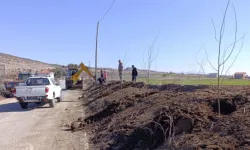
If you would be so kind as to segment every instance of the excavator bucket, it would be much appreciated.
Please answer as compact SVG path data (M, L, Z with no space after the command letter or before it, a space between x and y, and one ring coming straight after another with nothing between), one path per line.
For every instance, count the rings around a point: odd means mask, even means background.
M73 80L73 84L75 84L79 78L79 77L84 70L90 77L94 78L93 74L92 74L88 68L82 63L80 65L81 69L70 78Z
M95 77L93 75L88 68L82 63L80 65L81 69L83 69L86 73L87 71L87 74L93 78Z

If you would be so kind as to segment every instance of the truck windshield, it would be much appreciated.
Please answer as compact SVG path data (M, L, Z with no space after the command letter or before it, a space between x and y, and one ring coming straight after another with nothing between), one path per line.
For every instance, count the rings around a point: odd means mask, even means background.
M32 86L47 85L51 84L50 83L48 79L46 78L29 78L26 83L27 85Z

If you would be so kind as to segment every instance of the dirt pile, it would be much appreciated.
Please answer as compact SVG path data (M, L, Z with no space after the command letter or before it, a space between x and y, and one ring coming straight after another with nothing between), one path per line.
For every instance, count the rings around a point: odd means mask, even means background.
M250 143L250 103L248 99L250 87L240 87L228 86L222 87L221 95L221 116L218 115L218 107L216 91L216 87L210 86L188 86L174 85L152 86L147 87L142 83L125 82L122 88L118 82L111 82L106 87L102 87L93 85L89 89L85 90L82 97L87 114L87 118L79 118L73 130L83 129L88 131L94 146L93 149L157 149L245 149Z

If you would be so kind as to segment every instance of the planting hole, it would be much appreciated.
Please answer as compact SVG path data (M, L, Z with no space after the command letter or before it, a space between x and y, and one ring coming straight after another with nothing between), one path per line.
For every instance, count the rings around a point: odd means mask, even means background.
M183 133L190 133L192 130L194 123L192 119L190 118L184 117L180 117L177 121L174 127L174 131L176 135Z
M139 150L150 149L148 150L154 149L162 145L165 139L164 131L162 129L159 125L152 122L144 126L136 128L130 135L123 135L118 138L117 138L116 142L109 147L108 150L115 150L113 149L120 150L126 150L126 149L130 150L134 149L133 150L137 149Z
M221 114L226 115L228 115L234 112L235 110L236 112L236 107L235 105L230 103L228 100L223 99L221 100L220 101L220 108ZM214 112L218 112L218 103L217 101L212 104L213 110Z

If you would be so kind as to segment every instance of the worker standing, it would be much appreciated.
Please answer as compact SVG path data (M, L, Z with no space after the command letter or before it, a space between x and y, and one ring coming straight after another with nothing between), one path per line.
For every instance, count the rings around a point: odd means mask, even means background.
M102 70L100 72L100 78L99 76L98 80L101 85L103 85L104 81L105 83L104 78L104 74Z
M101 70L100 73L100 77L103 78L104 76L103 70Z
M138 75L137 69L133 64L132 66L132 81L135 82L136 82L137 75Z
M122 60L117 61L119 62L118 69L120 80L122 85L123 83L123 65L121 61Z
M105 83L107 79L107 75L108 76L106 71L103 71L104 79Z

